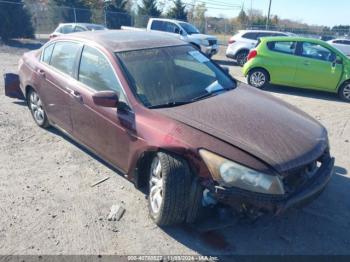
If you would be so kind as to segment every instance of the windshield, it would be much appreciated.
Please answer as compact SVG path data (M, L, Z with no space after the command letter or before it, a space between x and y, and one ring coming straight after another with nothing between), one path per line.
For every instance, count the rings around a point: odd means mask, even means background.
M196 101L205 98L211 94L216 94L235 87L237 83L226 74L204 55L190 46L179 46L175 47L170 47L151 49L121 52L117 54L127 75L132 84L133 91L143 104L148 107L154 107L162 105L173 106Z
M186 32L186 33L191 35L192 34L198 34L200 33L198 29L194 26L188 23L179 23L181 26Z

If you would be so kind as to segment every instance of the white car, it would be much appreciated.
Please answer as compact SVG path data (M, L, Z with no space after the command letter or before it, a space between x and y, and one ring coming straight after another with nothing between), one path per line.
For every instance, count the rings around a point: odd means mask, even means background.
M330 43L329 44L343 52L345 55L350 56L350 40L348 39L334 39L326 42Z
M278 36L291 36L295 34L284 32L275 31L257 30L240 30L238 33L230 38L226 52L226 57L236 60L238 65L242 66L246 63L248 54L251 49L255 48L258 42L259 38L263 37Z
M102 25L86 23L62 23L58 25L58 26L50 36L49 35L50 39L51 39L63 34L67 34L77 32L88 31L107 30L107 28Z
M193 25L189 23L171 19L153 18L148 21L147 30L150 31L162 31L174 35L182 40L191 44L197 48L210 57L214 55L218 52L218 41L216 37L211 35L201 34L197 28Z

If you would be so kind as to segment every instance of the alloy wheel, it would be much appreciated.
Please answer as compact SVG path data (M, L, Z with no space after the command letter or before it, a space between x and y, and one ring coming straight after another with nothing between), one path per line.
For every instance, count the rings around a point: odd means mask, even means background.
M252 74L251 74L250 78L250 82L253 86L258 88L262 87L265 83L266 82L266 78L264 74L265 73L259 72L261 71L257 71Z
M45 120L45 115L41 100L40 99L36 92L32 91L30 95L30 108L32 112L34 119L39 125L43 125L43 124Z
M343 95L345 99L350 101L350 84L349 84L345 85L345 86L343 90Z
M159 158L155 157L151 165L151 171L149 183L150 192L149 195L151 207L153 212L155 213L159 213L163 200L163 186L162 169L161 162Z

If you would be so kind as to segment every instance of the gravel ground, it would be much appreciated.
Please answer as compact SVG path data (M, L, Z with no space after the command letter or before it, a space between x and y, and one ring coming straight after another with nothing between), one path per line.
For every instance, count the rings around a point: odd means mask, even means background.
M300 108L319 120L328 128L332 153L336 158L335 175L322 195L310 205L302 210L294 209L277 218L264 218L254 224L238 223L227 224L220 215L215 214L206 224L217 228L209 231L209 226L198 225L193 227L180 226L162 229L156 226L148 216L147 203L144 195L135 189L133 185L102 162L54 129L45 130L37 127L24 103L4 96L4 84L1 80L0 86L0 255L19 254L33 255L54 254L153 254L167 255L172 254L210 254L214 255L237 254L350 254L350 181L348 177L350 149L350 104L339 101L335 95L278 87L270 87L267 91ZM11 46L0 45L0 70L2 74L12 72L16 73L18 60L22 53L39 45L35 43L12 42ZM126 208L126 212L120 221L107 221L108 209L114 204L120 204ZM240 68L225 60L222 53L215 57L219 63L230 66L231 73L239 79L243 80ZM107 176L111 178L95 187L90 185Z

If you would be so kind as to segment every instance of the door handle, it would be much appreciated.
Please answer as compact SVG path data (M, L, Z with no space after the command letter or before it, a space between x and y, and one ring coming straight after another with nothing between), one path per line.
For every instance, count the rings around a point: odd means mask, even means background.
M83 100L81 94L79 92L72 90L71 90L70 94L72 95L74 99L80 102L84 101Z
M41 69L38 69L37 72L41 77L45 77L45 71Z

